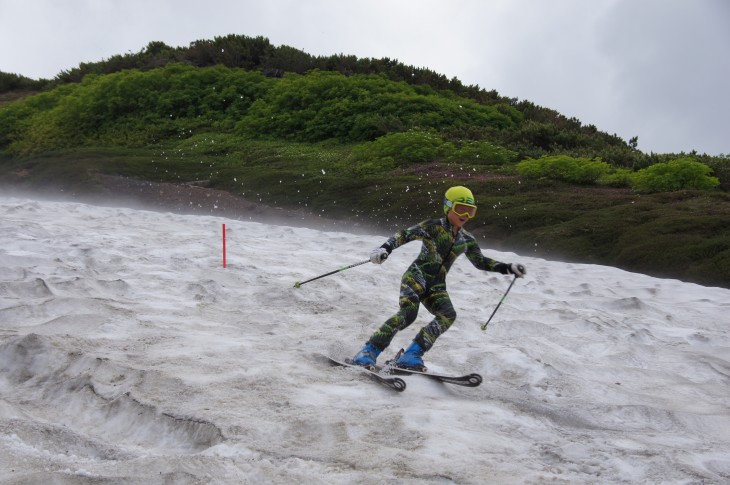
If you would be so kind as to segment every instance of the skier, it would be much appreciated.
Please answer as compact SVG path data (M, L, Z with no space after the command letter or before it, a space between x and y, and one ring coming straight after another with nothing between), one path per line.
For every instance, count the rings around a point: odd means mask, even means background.
M380 265L394 249L414 240L422 240L422 247L420 253L403 275L400 288L399 310L373 333L365 345L355 356L352 363L366 367L373 367L379 354L388 347L397 332L406 328L415 320L421 303L435 318L422 328L408 348L396 359L395 366L411 370L426 371L422 357L433 345L437 338L450 327L457 316L448 294L445 281L447 273L458 256L465 253L470 262L478 269L523 277L527 273L523 265L498 262L483 255L473 235L463 229L464 224L475 216L477 208L472 192L464 186L456 186L448 189L445 194L443 209L445 217L429 219L409 228L398 232L370 253L370 262Z

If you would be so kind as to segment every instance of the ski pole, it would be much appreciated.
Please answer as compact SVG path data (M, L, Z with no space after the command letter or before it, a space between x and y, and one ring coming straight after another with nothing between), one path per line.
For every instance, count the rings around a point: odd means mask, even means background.
M486 323L484 323L481 327L482 331L486 330L486 329L492 318L495 314L505 299L512 287L517 278L516 274L515 276L510 284L508 288L500 300L492 313Z
M368 263L370 259L363 261L346 266L340 268L336 270L321 275L302 282L296 282L294 285L295 288L300 288L302 285L315 280L341 272L354 267Z

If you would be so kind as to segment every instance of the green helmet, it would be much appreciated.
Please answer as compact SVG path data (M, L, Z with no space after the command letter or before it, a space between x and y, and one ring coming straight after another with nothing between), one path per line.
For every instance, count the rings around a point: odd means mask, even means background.
M455 202L459 202L471 205L476 207L476 203L472 192L468 188L461 186L455 186L448 189L445 194L443 210L444 210L444 214L447 214Z

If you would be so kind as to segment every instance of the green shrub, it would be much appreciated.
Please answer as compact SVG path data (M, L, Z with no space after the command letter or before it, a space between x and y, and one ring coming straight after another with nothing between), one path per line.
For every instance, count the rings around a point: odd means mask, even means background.
M622 168L618 168L600 177L597 182L602 185L614 187L630 187L632 183L632 178L635 173L630 170Z
M383 136L371 142L359 146L354 149L355 154L365 158L375 159L384 158L391 158L402 163L415 163L432 161L444 152L444 141L435 134L419 131L409 131L404 133L396 133Z
M440 130L469 125L502 129L514 127L520 117L513 108L499 110L495 107L482 105L467 99L441 95L428 86L414 86L401 82L393 82L382 76L370 75L345 76L335 72L312 71L306 75L287 74L276 82L272 89L255 101L237 126L239 134L256 137L264 136L311 142L333 139L356 142L373 140L389 133L394 129L429 129Z
M717 187L720 182L716 177L711 176L712 169L706 165L696 161L692 158L684 158L662 163L658 163L635 173L632 178L632 187L635 191L644 193L667 192L681 190L707 190Z
M528 159L521 162L517 165L517 173L522 176L535 179L540 178L546 178L581 184L590 184L595 183L611 171L611 166L599 159L577 158L565 155L557 155L555 156L544 156L538 159Z
M702 163L706 163L712 170L715 177L717 177L720 183L718 187L725 191L730 191L730 154L721 154L716 157L705 157L705 160L702 160Z
M246 113L253 100L259 98L272 81L262 74L222 67L196 68L179 64L171 64L163 68L144 72L128 70L106 75L89 74L78 84L63 85L48 92L26 98L0 110L0 148L9 148L12 153L30 153L99 143L120 146L142 146L161 139L190 136L199 129L230 130Z
M493 165L502 165L511 162L517 157L517 153L500 146L481 141L467 141L455 143L455 149L448 156L448 160L453 161L462 161L476 164Z

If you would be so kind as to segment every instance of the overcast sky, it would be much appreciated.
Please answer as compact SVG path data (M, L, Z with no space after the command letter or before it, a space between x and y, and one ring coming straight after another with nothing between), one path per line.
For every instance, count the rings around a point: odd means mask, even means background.
M730 0L27 0L0 0L0 70L35 78L54 78L59 72L115 55L140 51L151 41L161 41L171 46L187 46L193 41L231 34L267 37L273 45L289 45L314 55L350 54L359 57L396 59L404 64L427 68L505 96L528 100L624 138L638 136L639 148L645 152L663 153L696 151L716 155L730 152Z

